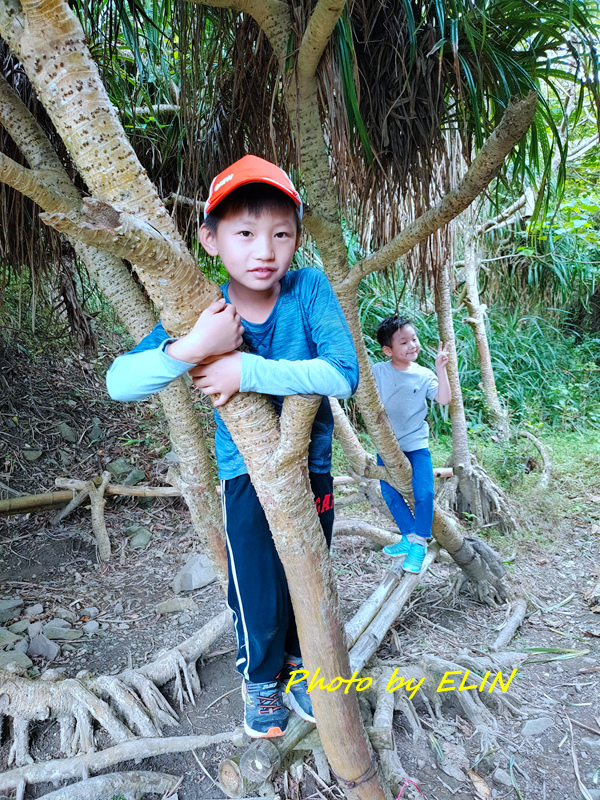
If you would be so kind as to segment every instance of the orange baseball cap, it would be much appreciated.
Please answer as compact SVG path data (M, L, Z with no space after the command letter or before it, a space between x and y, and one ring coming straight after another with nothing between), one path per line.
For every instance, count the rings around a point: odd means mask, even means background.
M216 176L211 184L204 212L205 216L211 212L215 207L219 203L234 190L241 186L253 183L265 183L274 186L282 191L294 201L298 209L299 218L302 217L303 206L300 195L287 175L281 168L266 160L252 155L247 155L234 163Z

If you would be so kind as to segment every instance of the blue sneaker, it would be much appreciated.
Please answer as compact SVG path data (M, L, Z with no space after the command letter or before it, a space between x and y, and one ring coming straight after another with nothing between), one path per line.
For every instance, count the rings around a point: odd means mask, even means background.
M383 548L383 552L388 555L396 557L405 556L409 552L410 544L406 536L407 535L402 534L401 541L391 545L388 545Z
M277 681L255 683L244 681L242 685L242 696L245 704L244 719L244 728L247 734L253 738L270 738L283 736L288 723L289 711L283 706L281 690Z
M410 542L407 556L402 565L403 570L413 573L420 573L422 569L425 556L427 552L427 544L430 539L423 539L423 545L419 542Z
M285 692L288 696L293 709L303 720L313 723L316 722L313 712L311 699L308 690L308 685L305 678L301 681L293 684L288 691ZM302 659L297 657L286 654L283 668L279 678L280 688L284 691L294 671L303 669Z

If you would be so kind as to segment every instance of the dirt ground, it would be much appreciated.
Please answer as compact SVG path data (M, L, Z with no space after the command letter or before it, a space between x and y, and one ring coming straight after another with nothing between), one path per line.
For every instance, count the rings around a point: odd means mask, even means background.
M512 711L494 711L497 729L488 744L464 717L455 692L440 693L441 716L415 698L425 735L415 742L403 714L395 714L395 743L400 760L428 800L487 797L529 800L600 799L600 614L593 612L583 596L599 582L600 490L592 478L578 483L556 476L550 491L517 507L523 526L517 537L492 540L508 566L510 583L529 597L528 617L508 649L528 654L510 688ZM74 677L81 669L109 675L153 660L160 650L176 645L225 608L224 596L216 583L189 594L200 608L196 614L157 614L155 605L174 596L170 583L191 554L201 550L181 499L142 500L116 498L108 500L105 515L114 553L108 563L98 562L87 508L80 508L58 526L51 525L52 511L0 517L0 598L22 598L21 612L6 623L52 619L56 607L68 608L80 617L85 608L98 608L99 632L72 641L52 663L36 657L31 675L55 667ZM140 404L114 404L105 393L102 375L111 353L91 365L75 355L25 352L13 347L0 351L1 417L0 498L53 490L55 477L86 479L101 473L107 462L123 457L146 473L146 483L164 486L170 448L156 400ZM376 655L375 662L393 660L395 666L415 664L427 653L452 661L461 653L486 654L508 616L508 607L482 607L467 591L456 599L447 592L458 568L443 560L426 573ZM164 734L214 733L239 727L243 716L233 634L218 639L198 667L203 690L195 705L186 706L179 725ZM349 617L381 581L392 561L362 538L345 536L334 539L332 555L344 617ZM194 753L148 759L137 765L121 764L117 769L149 769L184 776L178 795L181 800L222 798L224 794L215 781L219 762L237 751L229 743ZM280 798L339 798L340 793L317 782L310 756L303 770L297 765L274 783ZM34 728L31 751L36 761L59 757L58 723L50 721ZM152 537L145 549L133 550L124 530L135 523L148 529ZM388 527L386 516L363 503L341 512ZM0 767L5 770L11 731L5 724L0 749ZM589 445L595 476L600 465L600 439ZM44 784L28 787L26 797L39 797L55 788ZM67 423L75 436L68 442L60 432L60 423ZM28 619L25 609L39 602L44 610ZM555 513L561 503L576 510L567 516ZM469 769L483 780L477 793ZM27 451L41 453L29 461Z

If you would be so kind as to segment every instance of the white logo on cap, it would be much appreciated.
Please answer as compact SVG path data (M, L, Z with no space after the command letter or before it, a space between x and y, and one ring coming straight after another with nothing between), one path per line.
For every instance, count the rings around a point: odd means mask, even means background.
M213 191L215 192L219 190L223 185L230 181L234 178L234 175L235 174L231 173L220 181L215 185Z

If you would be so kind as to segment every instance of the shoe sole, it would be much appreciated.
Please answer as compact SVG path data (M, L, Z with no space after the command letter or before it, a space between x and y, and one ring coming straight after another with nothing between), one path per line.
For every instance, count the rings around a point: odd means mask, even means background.
M406 549L402 549L398 552L391 552L384 547L383 551L385 554L395 558L404 557L406 556L408 552Z
M292 692L287 692L292 708L296 714L306 721L314 724L316 722L315 718L303 710L295 698Z
M252 738L276 738L281 737L285 735L285 731L282 731L281 728L277 727L270 728L268 732L261 732L253 730L244 720L244 729L247 734Z

